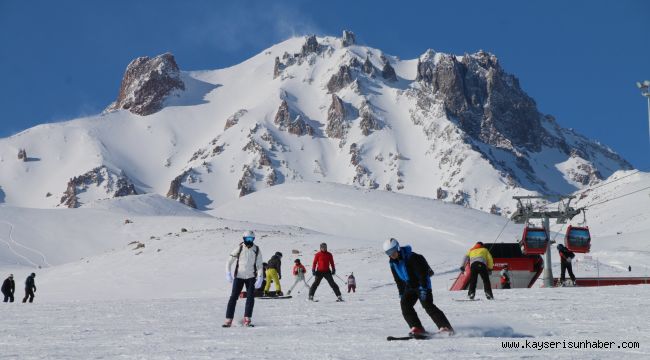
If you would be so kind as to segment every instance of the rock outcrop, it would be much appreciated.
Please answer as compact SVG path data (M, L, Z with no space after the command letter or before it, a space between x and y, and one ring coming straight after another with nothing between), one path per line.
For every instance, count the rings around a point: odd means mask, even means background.
M308 135L313 135L313 128L307 124L301 115L294 115L290 109L288 104L286 100L282 100L274 119L274 123L278 126L280 130L285 130L292 134L299 136Z
M101 188L106 194L107 198L121 197L131 195L137 195L137 191L126 175L122 174L115 174L105 166L101 165L81 175L72 178L68 183L65 191L60 200L60 205L70 208L76 208L80 206L79 195L93 187Z
M345 106L343 102L339 97L332 93L332 101L330 106L328 110L328 115L326 129L326 133L328 137L333 138L342 139L346 135L349 125L346 119L346 115Z
M312 36L308 36L306 40L301 49L301 54L303 57L310 54L314 53L316 54L320 52L320 46L315 35L310 35Z
M106 109L108 111L122 109L128 110L133 113L144 116L154 113L162 109L164 99L175 90L184 90L185 86L180 76L180 71L173 55L169 53L166 53L153 58L145 57L140 57L134 60L128 65L123 78L117 100Z
M375 68L369 58L370 57L366 57L362 67L363 72L371 76L374 75Z
M327 84L327 88L329 93L335 93L343 88L353 82L350 66L348 65L341 65L336 73L332 75L330 79Z
M355 44L356 42L354 33L350 31L346 30L343 31L342 40L342 45L343 47L347 47Z
M359 110L361 120L359 125L361 129L363 135L367 136L371 134L375 130L379 130L380 128L379 124L376 118L372 112L370 103L366 100L364 100Z
M389 62L385 62L385 63L382 69L382 77L387 80L392 82L397 81L397 77L396 73L394 69L390 64Z
M181 187L183 182L189 177L193 169L188 169L178 176L171 181L169 189L166 196L171 199L179 201L185 205L194 208L198 208L191 194L186 194L181 191Z

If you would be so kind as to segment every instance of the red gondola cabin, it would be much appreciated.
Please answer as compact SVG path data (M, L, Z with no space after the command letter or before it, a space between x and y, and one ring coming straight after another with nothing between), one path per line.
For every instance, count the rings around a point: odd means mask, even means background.
M545 253L547 249L549 242L548 235L544 228L529 227L527 226L524 230L522 238L520 244L522 251L525 255L540 255Z
M588 227L576 227L569 225L565 237L565 246L571 251L577 253L586 253L590 251L590 243L591 239L589 229Z

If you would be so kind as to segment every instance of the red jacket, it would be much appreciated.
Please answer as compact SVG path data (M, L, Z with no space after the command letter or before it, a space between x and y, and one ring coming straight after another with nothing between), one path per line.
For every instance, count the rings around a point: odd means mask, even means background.
M298 275L299 269L303 275L304 273L305 275L306 271L305 267L301 264L295 264L292 270L293 275L296 276Z
M313 262L312 269L321 272L326 272L330 271L330 265L333 272L335 268L332 254L326 251L319 251L315 256Z

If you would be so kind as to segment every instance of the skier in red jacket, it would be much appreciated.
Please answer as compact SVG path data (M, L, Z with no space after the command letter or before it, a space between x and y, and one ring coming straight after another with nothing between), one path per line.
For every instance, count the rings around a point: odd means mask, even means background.
M320 251L315 254L312 266L312 273L315 278L314 282L313 282L309 292L309 300L313 300L314 295L323 277L326 279L337 297L337 301L343 301L339 287L334 281L332 275L335 275L335 266L332 254L327 251L327 244L323 242L320 246Z

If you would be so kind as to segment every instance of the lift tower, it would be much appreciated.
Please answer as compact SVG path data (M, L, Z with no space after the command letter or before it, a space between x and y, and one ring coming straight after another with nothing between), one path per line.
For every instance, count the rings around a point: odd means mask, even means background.
M544 264L543 279L545 287L553 287L553 280L551 254L551 244L555 243L550 239L550 232L549 219L556 219L556 224L564 224L582 211L582 208L575 209L570 206L571 201L576 196L561 196L559 201L557 210L553 210L541 209L535 210L531 201L534 199L541 199L548 200L548 197L540 196L513 196L513 199L517 200L517 209L511 217L512 221L518 224L526 224L529 219L541 219L545 230L549 239L549 245L546 250L544 260ZM528 200L525 204L521 200Z

